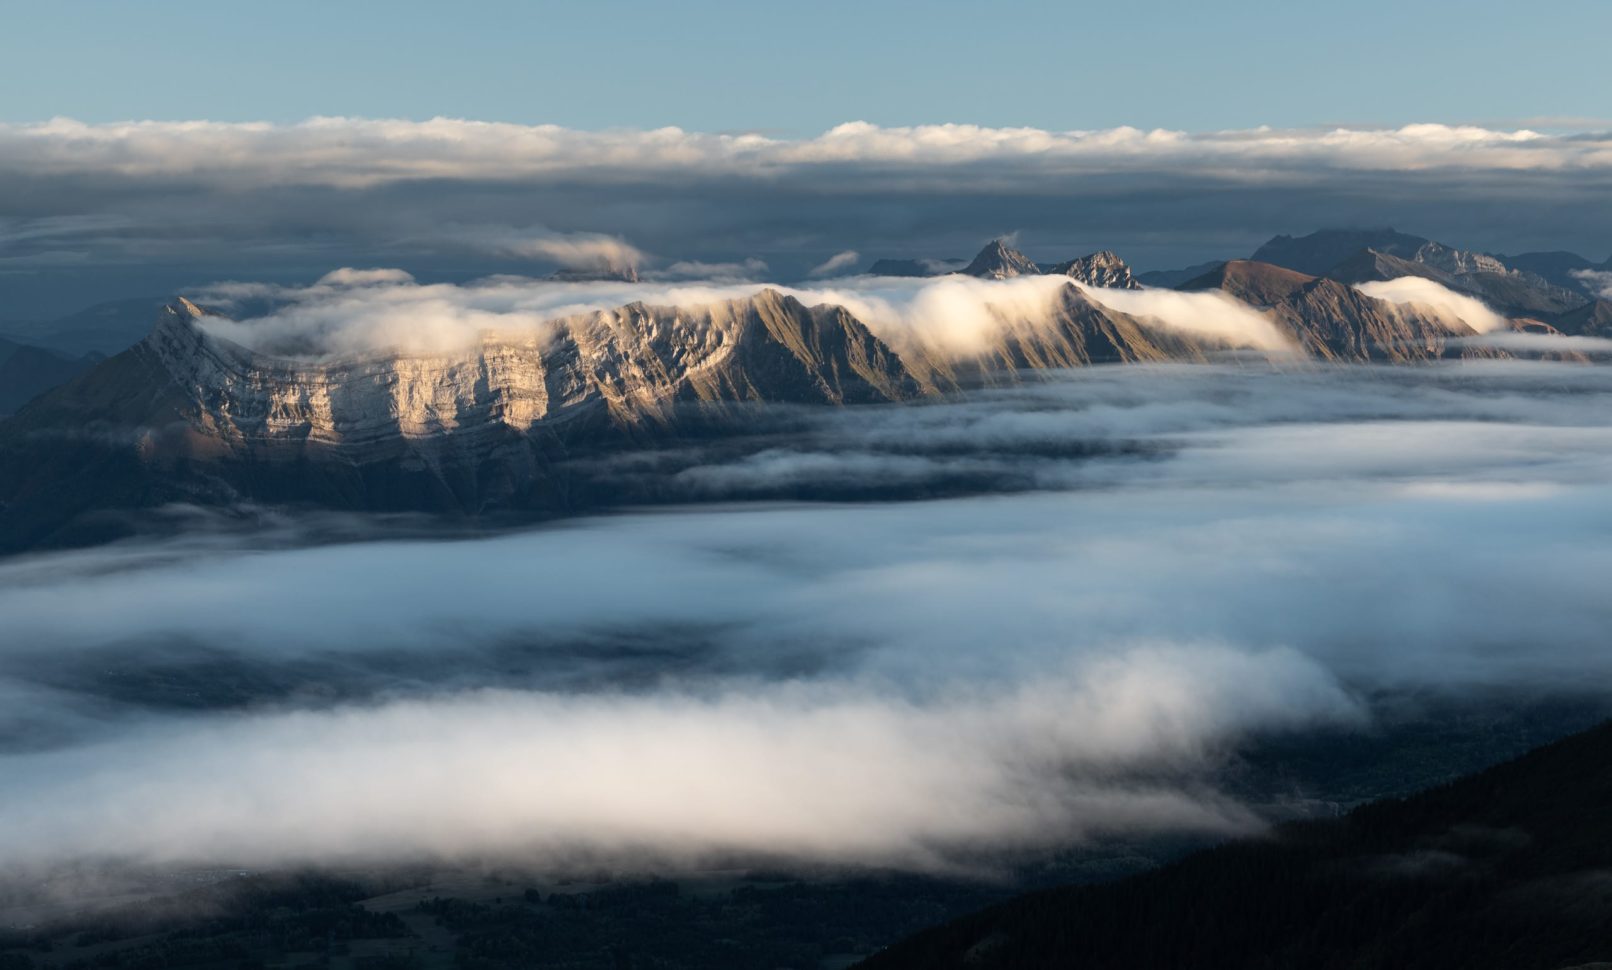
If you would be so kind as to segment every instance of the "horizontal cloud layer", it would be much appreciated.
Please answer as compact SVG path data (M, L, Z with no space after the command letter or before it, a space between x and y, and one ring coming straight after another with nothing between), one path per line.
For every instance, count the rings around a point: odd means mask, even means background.
M1102 833L1227 832L1259 823L1259 807L1228 797L1221 771L1251 740L1281 732L1361 727L1384 697L1570 696L1612 685L1603 635L1612 619L1600 578L1612 571L1612 370L1510 360L1407 369L1286 366L1096 368L935 406L800 412L792 435L629 455L601 471L616 482L671 472L693 498L771 498L805 483L867 489L900 478L918 495L943 490L960 469L999 494L934 502L699 509L614 516L489 538L388 538L384 522L352 524L376 539L287 547L285 537L194 531L177 539L31 557L1 564L0 856L32 863L108 854L155 862L495 856L551 866L596 859L682 863L722 854L940 869L1019 849L1074 844Z
M1612 140L1603 134L1562 135L1430 124L1388 129L1261 129L1198 133L1158 130L1052 131L953 125L888 128L853 122L801 140L673 129L592 131L440 119L424 122L326 117L290 125L193 122L0 124L0 267L19 318L75 309L90 299L161 293L227 277L308 281L332 265L395 265L432 280L529 271L533 265L614 266L640 257L640 270L699 263L739 268L759 259L779 278L796 280L853 249L862 258L965 259L989 238L1017 231L1031 257L1054 262L1109 247L1145 270L1246 255L1271 235L1333 225L1394 224L1481 251L1579 248L1600 259L1612 190Z
M255 865L485 856L552 863L603 856L641 866L696 861L717 851L845 864L938 867L984 846L1055 848L1098 835L1245 831L1258 825L1252 813L1207 787L1190 786L1209 752L1249 730L1356 721L1356 706L1322 670L1294 654L1247 655L1211 648L1138 650L1067 677L985 692L958 689L927 702L905 702L855 687L821 685L756 686L705 697L680 693L590 696L487 691L332 711L252 716L210 725L205 736L166 728L133 732L92 751L7 759L8 791L0 793L10 836L1 844L14 866L82 856ZM123 824L110 820L104 806L116 804Z
M593 174L635 175L687 173L768 176L791 169L869 166L906 172L992 162L1038 174L1115 173L1146 166L1215 173L1234 180L1315 168L1375 171L1455 169L1612 171L1612 137L1573 137L1440 124L1417 124L1398 128L1269 129L1199 133L1129 128L1065 131L952 124L887 128L861 122L845 123L811 139L783 140L756 134L705 134L678 129L593 131L440 118L422 122L347 118L314 118L299 124L164 122L88 124L67 119L0 126L0 174L96 172L132 177L170 177L352 186L415 179L503 179Z

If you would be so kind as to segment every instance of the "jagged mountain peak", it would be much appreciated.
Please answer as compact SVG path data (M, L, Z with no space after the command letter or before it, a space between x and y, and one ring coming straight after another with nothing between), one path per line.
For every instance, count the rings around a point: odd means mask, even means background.
M1066 262L1055 264L1048 269L1049 273L1068 276L1084 284L1101 288L1122 289L1140 289L1141 285L1127 263L1111 250L1102 250Z
M962 272L967 275L992 279L1003 279L1026 275L1038 275L1041 271L1039 267L1021 252L1007 244L1003 238L997 238L988 243Z

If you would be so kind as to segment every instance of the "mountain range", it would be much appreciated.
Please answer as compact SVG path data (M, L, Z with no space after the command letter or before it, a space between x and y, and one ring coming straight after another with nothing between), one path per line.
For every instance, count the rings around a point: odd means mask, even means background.
M742 432L767 405L833 406L906 402L1017 380L1037 371L1105 363L1199 361L1241 352L1229 339L1109 306L1101 295L1141 289L1129 267L1110 251L1041 266L999 239L982 249L964 272L990 280L1032 275L1066 277L1042 314L991 304L992 324L967 351L879 332L841 305L809 306L775 288L703 306L629 305L557 319L545 336L484 333L472 347L438 354L369 353L306 358L256 351L212 333L206 310L183 298L165 306L146 338L103 362L58 365L89 368L0 422L0 550L99 540L116 531L107 512L168 504L293 503L354 510L419 511L474 517L505 512L546 515L578 512L600 499L571 484L566 470L577 457L610 454L660 441ZM1319 276L1265 261L1229 260L1180 284L1183 292L1215 292L1263 319L1291 357L1327 362L1413 363L1453 356L1505 356L1458 319L1429 307L1373 298L1339 277L1399 274L1508 281L1535 293L1554 292L1492 261L1400 236L1334 238L1322 233L1296 241L1281 236L1263 248L1270 259L1313 266L1365 239L1412 256L1355 248L1338 271ZM1509 326L1536 334L1604 334L1612 324L1612 303L1588 299L1549 322L1517 315ZM1565 345L1559 359L1582 359Z
M1554 271L1555 281L1491 255L1459 249L1391 229L1354 231L1328 230L1301 237L1278 236L1256 250L1251 259L1352 283L1384 280L1407 276L1420 276L1480 298L1505 314L1533 316L1548 320L1592 302L1596 294L1582 278ZM1540 266L1539 253L1523 258L1523 262ZM1584 259L1582 269L1597 269Z
M1413 276L1433 280L1457 292L1477 297L1507 316L1536 319L1570 333L1600 334L1612 309L1595 280L1595 273L1612 272L1612 257L1599 264L1570 252L1541 252L1501 256L1460 249L1422 237L1387 229L1327 229L1299 237L1277 235L1254 251L1249 260L1351 284ZM1116 254L1106 251L1063 263L1037 264L1001 239L992 242L971 262L929 259L877 260L869 271L872 275L933 276L958 273L996 280L1039 273L1068 275L1090 286L1180 287L1215 271L1222 262L1208 262L1181 269L1133 273Z

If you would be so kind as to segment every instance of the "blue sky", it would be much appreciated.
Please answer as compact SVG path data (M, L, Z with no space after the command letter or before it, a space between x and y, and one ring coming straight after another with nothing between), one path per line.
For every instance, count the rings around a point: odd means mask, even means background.
M1612 89L1612 4L1605 0L1381 2L1078 2L780 3L688 0L679 3L351 2L0 2L8 28L0 33L0 121L34 121L60 115L94 122L143 118L293 121L313 115L425 118L437 115L591 128L676 125L701 131L762 130L798 137L853 118L889 125L954 121L1067 129L1130 125L1187 129L1429 121L1511 124L1541 116L1597 118L1612 113L1605 94Z

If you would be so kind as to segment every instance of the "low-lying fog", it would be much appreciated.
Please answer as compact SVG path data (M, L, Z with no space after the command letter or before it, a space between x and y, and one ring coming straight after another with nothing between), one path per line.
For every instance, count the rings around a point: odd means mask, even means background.
M1381 697L1602 693L1612 680L1612 368L1534 362L1477 362L1402 369L1281 367L1098 367L944 404L802 412L798 434L747 450L689 451L678 458L678 495L723 502L600 517L490 538L376 538L309 545L259 539L220 531L0 562L0 858L23 867L105 855L152 863L279 864L492 856L558 865L578 857L685 863L722 853L935 870L990 852L1059 848L1095 837L1250 831L1262 820L1225 785L1221 769L1246 745L1272 735L1371 729ZM900 482L914 495L964 476L987 494L928 501L790 506L737 501L805 483L852 492ZM643 474L630 457L606 474Z

